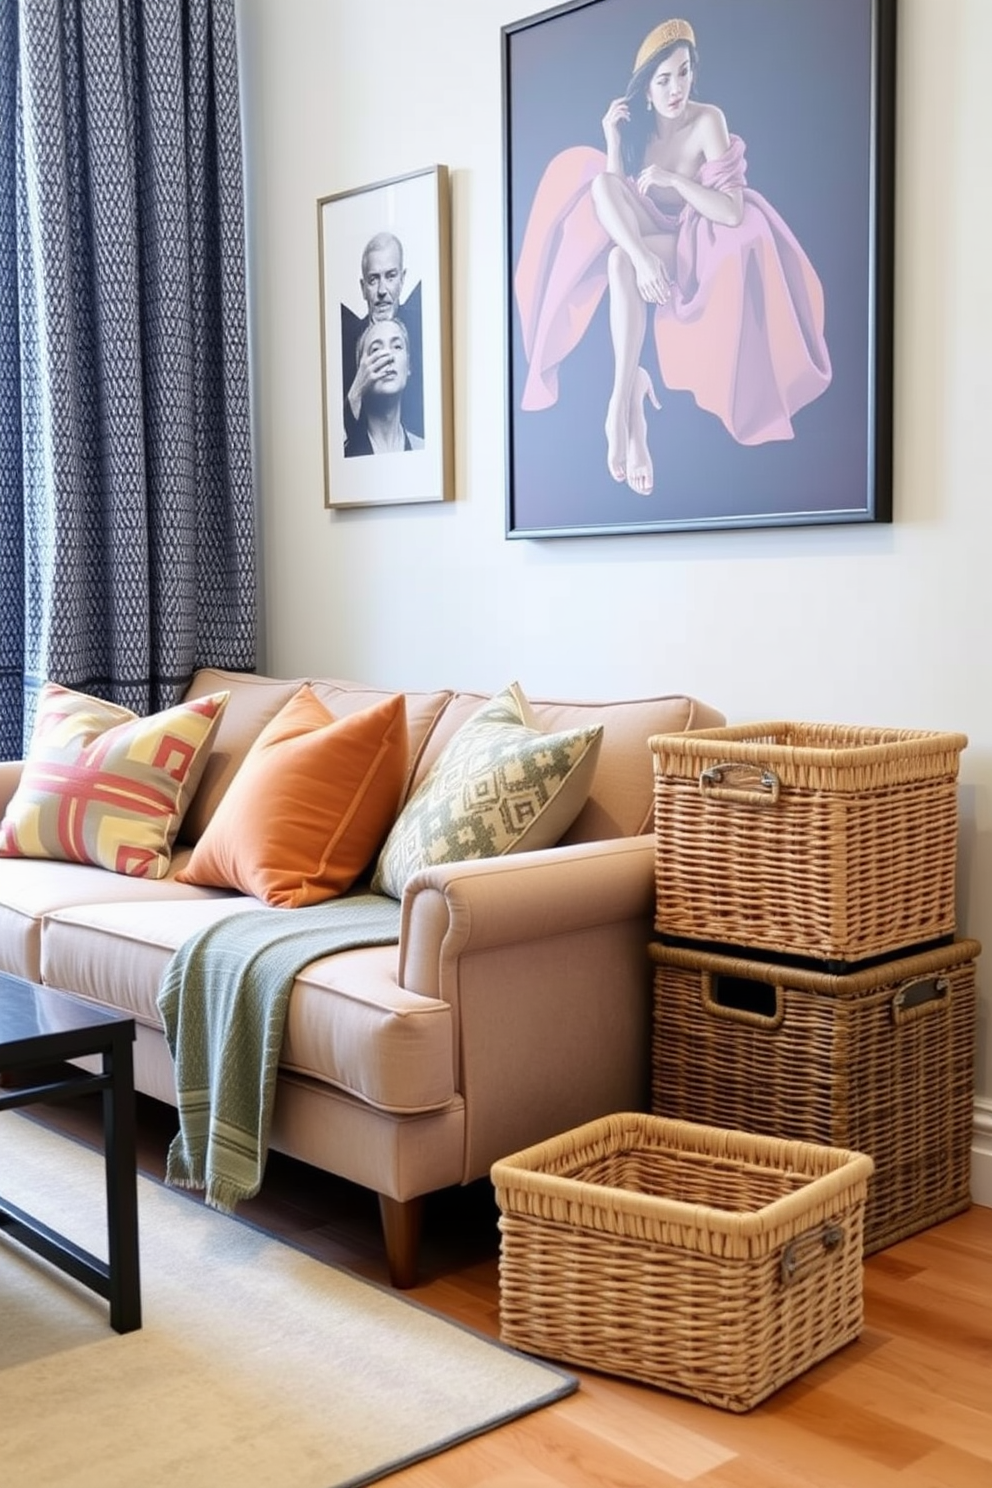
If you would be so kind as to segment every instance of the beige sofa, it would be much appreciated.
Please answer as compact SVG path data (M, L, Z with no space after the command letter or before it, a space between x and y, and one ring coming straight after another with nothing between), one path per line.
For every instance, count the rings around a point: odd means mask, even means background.
M653 908L652 734L721 724L723 715L689 697L674 696L607 704L531 701L541 726L550 730L602 721L603 741L589 799L561 842L551 849L422 869L404 889L399 945L343 951L311 963L293 983L283 1044L271 1139L274 1148L375 1190L379 1197L391 1277L397 1286L413 1285L423 1197L486 1175L495 1159L612 1110L643 1108L648 1089L649 963L646 951ZM179 883L175 878L251 743L305 679L284 680L204 669L194 678L189 698L231 690L203 778L183 823L168 876L151 882L72 863L0 858L0 969L130 1012L136 1019L135 1071L138 1090L175 1105L174 1070L155 1002L168 960L186 938L217 919L258 905L240 894ZM404 797L418 785L446 742L485 699L485 694L439 691L405 694L411 763ZM389 693L347 682L307 679L335 717L366 708ZM17 787L21 765L0 762L0 811Z

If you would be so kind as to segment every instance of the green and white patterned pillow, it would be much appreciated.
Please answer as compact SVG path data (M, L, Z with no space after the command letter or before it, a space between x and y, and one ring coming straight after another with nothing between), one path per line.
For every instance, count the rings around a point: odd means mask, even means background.
M602 741L602 725L549 733L542 732L519 686L514 683L479 708L448 742L430 772L399 815L380 853L371 888L400 899L406 882L418 869L436 864L492 857L554 845L570 826L588 797Z

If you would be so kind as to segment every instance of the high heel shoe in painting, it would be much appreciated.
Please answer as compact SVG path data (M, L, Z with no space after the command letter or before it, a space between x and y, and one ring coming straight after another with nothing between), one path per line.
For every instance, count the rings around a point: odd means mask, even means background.
M628 424L625 410L619 405L615 394L609 399L605 429L607 441L607 461L609 473L615 482L622 483L626 478L626 465L625 460L628 442Z

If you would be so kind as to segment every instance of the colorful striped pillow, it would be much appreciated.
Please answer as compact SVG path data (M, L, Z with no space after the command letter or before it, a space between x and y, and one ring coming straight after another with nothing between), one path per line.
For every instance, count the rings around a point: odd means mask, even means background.
M42 689L30 748L19 785L0 824L0 856L56 859L93 865L128 876L159 879L168 871L174 839L200 778L229 693L221 691L143 718L118 705L47 682Z

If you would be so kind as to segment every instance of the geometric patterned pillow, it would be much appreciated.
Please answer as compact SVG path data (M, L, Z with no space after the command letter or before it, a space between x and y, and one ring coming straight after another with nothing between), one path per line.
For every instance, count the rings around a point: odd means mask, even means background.
M371 885L373 891L401 898L406 883L416 870L435 864L493 857L555 845L568 828L588 798L604 732L601 725L549 733L542 732L519 686L515 683L480 707L450 739L429 773L403 809L381 850Z
M224 691L141 718L124 707L47 682L42 688L31 743L19 785L0 824L0 856L56 859L99 866L119 874L152 879L162 878L168 870L173 841L198 784L229 693Z

